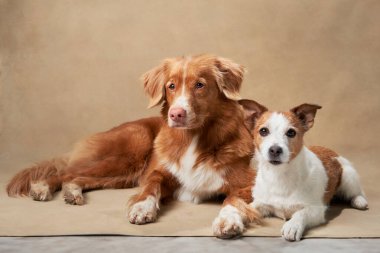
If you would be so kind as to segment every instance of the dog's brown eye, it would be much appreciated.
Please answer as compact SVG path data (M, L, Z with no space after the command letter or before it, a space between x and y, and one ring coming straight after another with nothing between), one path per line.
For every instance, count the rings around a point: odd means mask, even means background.
M296 131L294 129L290 129L286 132L286 136L290 138L294 138L296 135Z
M175 88L175 84L171 83L168 87L170 90L174 90Z
M199 82L198 82L195 87L197 88L195 89L200 89L204 87L204 84Z
M265 127L261 128L259 131L260 135L264 137L268 135L269 133L269 129Z

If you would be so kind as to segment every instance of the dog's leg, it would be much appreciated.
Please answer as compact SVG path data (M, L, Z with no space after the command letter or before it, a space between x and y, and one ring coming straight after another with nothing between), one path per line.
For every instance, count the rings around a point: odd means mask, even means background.
M63 183L62 186L64 199L66 203L76 205L82 205L85 203L82 191L87 190L111 188L128 188L136 185L139 177L140 177L144 170L144 160L139 161L139 163L129 164L127 162L127 157L123 156L117 157L110 156L98 161L85 161L71 164L63 173L62 178Z
M238 194L234 194L227 196L223 203L223 206L219 213L217 217L213 222L212 226L214 235L220 238L226 239L235 237L241 235L243 232L246 224L251 222L255 222L259 223L261 217L259 214L252 206L248 205L246 200L251 199L251 190L247 188L246 194L240 195L244 192L240 191Z
M255 200L255 201L250 204L251 206L259 212L262 217L268 217L272 216L274 212L274 208L271 206Z
M343 197L351 202L351 206L357 209L364 210L368 209L368 203L364 193L361 187L358 173L353 166L348 160L343 157L338 157L337 159L342 166L343 169L341 178L341 182L339 187L337 191L337 195Z
M160 196L156 194L150 194L145 197L131 206L127 215L130 223L138 225L154 222L157 218L157 214L159 209L159 206Z
M130 223L139 225L142 224L153 222L157 219L157 215L159 208L160 199L165 198L172 195L176 187L178 187L178 184L174 178L169 173L164 170L157 170L153 170L153 171L147 175L146 180L143 184L143 188L140 194L135 195L129 202L128 208L127 217Z
M105 177L100 178L94 177L78 177L71 181L71 183L75 183L76 184L82 188L82 190L108 189L122 189L129 188L133 187L137 185L137 178L132 177L134 176L128 175L130 176Z
M49 189L49 185L44 179L43 181L33 182L30 185L29 197L30 196L31 196L33 200L42 201L48 201L52 199L53 197L53 191L50 191Z
M301 239L305 229L317 226L325 222L325 213L327 206L309 206L302 209L294 213L291 219L285 223L282 229L282 235L286 240L291 241L298 241Z
M30 187L29 195L35 200L40 201L48 201L52 199L53 198L53 194L61 188L61 180L59 176L54 175L44 180L40 180L35 182L31 182Z
M63 190L63 196L64 200L67 204L78 205L83 205L84 203L84 198L82 194L82 188L78 185L74 183L68 182L70 183L64 183L62 188Z
M65 183L63 188L64 194L64 199L66 203L76 205L83 205L85 202L84 197L82 191L88 190L101 189L118 189L131 188L137 184L136 180L132 180L130 176L121 176L119 177L105 177L101 178L91 177L79 177L75 178L71 181Z

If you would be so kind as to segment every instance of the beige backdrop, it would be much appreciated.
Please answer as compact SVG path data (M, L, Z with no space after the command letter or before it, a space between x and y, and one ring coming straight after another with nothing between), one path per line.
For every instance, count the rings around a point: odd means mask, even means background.
M63 205L60 195L49 203L39 203L24 199L11 199L6 196L4 190L5 184L13 174L34 161L50 157L68 151L74 142L92 133L104 130L126 121L157 114L158 109L146 110L147 100L144 95L139 77L166 57L207 52L230 58L246 66L248 72L243 83L242 96L260 101L272 108L286 109L304 102L318 103L324 107L317 115L315 126L307 137L307 143L328 146L344 154L356 164L369 199L371 210L364 212L336 207L329 213L331 221L328 225L310 232L308 236L380 236L379 166L380 114L380 1L355 0L329 1L219 1L126 1L122 0L40 1L0 0L0 132L0 184L0 235L79 234L115 233L120 234L166 235L211 235L210 225L219 208L218 204L206 204L198 205L175 203L167 208L157 224L140 227L129 225L124 217L125 203L130 190L88 192L88 205L81 207ZM249 235L278 235L281 221L272 219L266 227L249 229Z

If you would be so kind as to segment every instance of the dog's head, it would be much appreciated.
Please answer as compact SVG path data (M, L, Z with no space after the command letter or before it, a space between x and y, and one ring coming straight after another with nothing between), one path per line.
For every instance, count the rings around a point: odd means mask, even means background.
M161 104L163 104L162 113L169 126L178 128L193 129L201 127L207 120L210 115L215 115L220 104L227 100L238 100L240 87L243 79L244 70L242 66L227 59L208 55L201 55L197 56L172 58L165 60L158 66L149 71L143 75L144 88L150 99L149 108Z
M245 99L239 101L246 113L246 124L251 130L254 140L256 151L256 156L261 159L273 165L277 165L290 162L301 151L303 144L303 139L304 133L310 129L313 125L315 116L318 109L321 109L321 106L312 104L302 104L286 112L276 112L270 111L264 106L254 101Z

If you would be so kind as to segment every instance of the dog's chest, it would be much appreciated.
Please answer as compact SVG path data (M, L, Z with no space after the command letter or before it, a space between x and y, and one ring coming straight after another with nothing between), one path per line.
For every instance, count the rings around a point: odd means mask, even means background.
M301 157L289 164L289 168L283 167L259 167L255 185L253 189L253 198L257 205L264 205L268 207L275 216L289 218L288 215L304 206L315 205L323 205L323 198L327 182L327 176L320 160L312 154L307 153L308 157Z
M198 157L196 150L198 138L194 137L187 149L182 156L179 163L164 162L164 164L167 170L177 178L181 186L174 194L175 197L182 201L198 203L216 194L218 190L224 185L223 172L219 172L212 168L202 163L198 164L195 168L194 166Z

